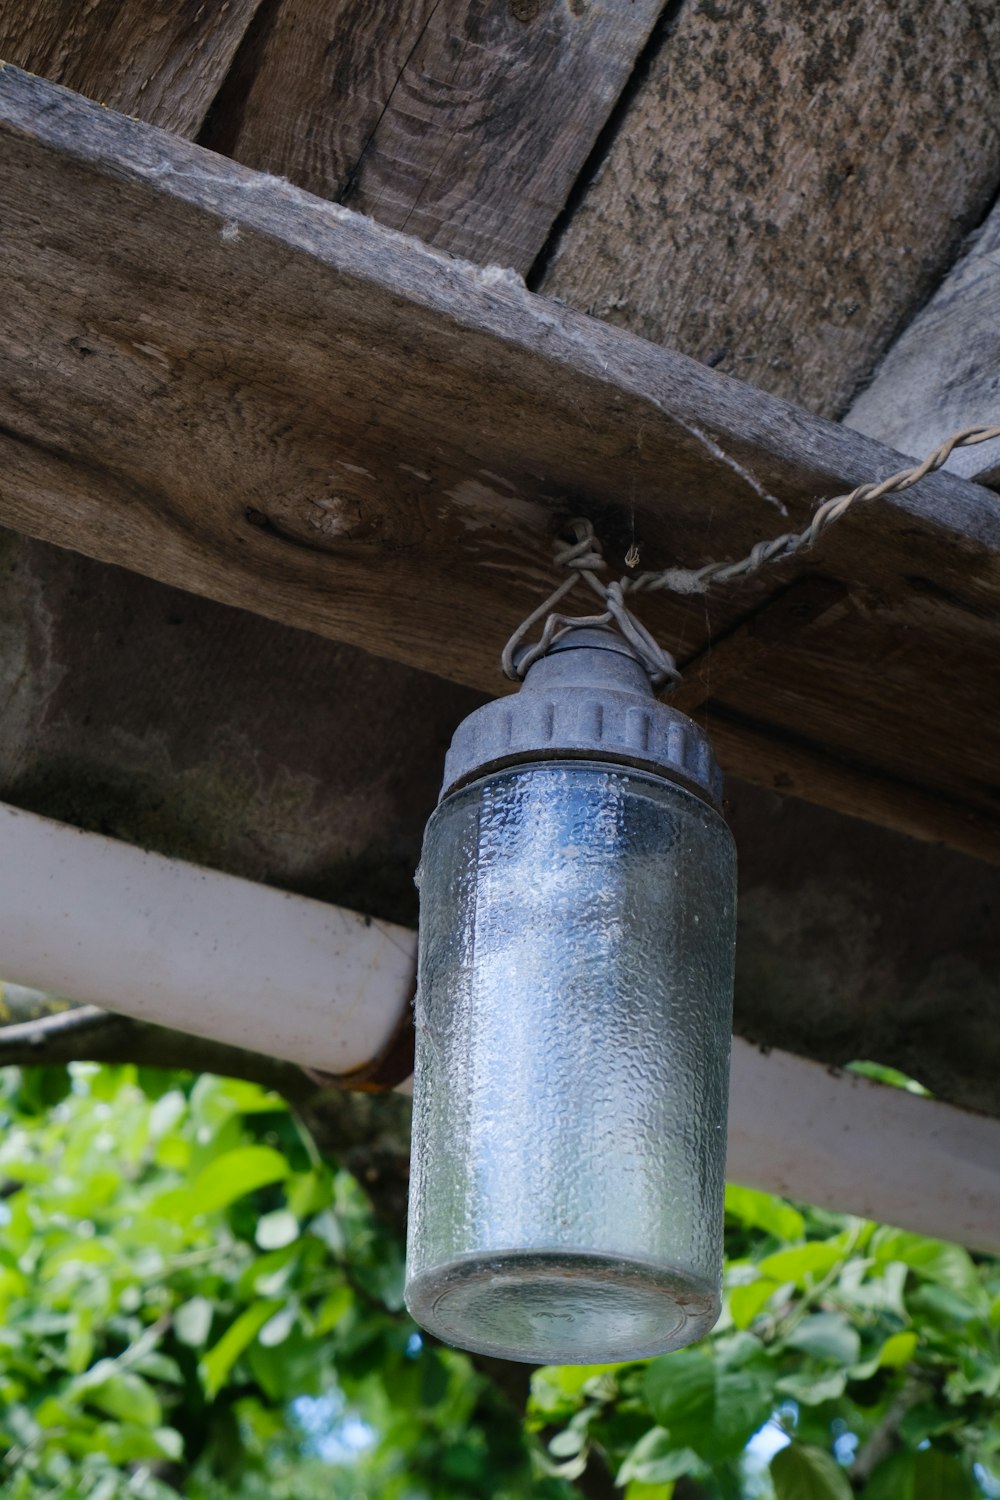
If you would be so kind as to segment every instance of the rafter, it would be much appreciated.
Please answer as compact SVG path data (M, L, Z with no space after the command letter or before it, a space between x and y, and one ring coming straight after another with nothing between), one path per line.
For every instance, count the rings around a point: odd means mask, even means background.
M0 342L0 519L22 531L481 688L494 689L496 647L552 578L544 560L561 518L580 509L592 515L613 548L638 538L645 565L701 562L803 521L817 499L899 466L892 452L687 360L550 303L306 194L8 68L0 71L0 146L7 208L1 257L9 310ZM1000 592L1000 513L990 493L941 475L833 530L808 568L844 585L848 598L712 693L703 711L729 767L758 782L991 857L1000 856L993 769L1000 742L980 703L995 684ZM792 575L785 573L706 600L659 600L647 620L685 658L753 616Z
M868 387L859 396L844 419L848 426L908 453L921 454L962 425L995 423L1000 417L1000 209L998 203L977 231L965 253L944 279L931 299L893 344ZM981 447L956 451L947 464L950 471L992 486L1000 482L1000 438Z

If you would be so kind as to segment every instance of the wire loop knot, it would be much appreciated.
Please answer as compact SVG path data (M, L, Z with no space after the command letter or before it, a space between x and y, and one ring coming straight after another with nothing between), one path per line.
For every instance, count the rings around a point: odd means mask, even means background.
M512 681L522 680L531 666L575 628L614 626L632 647L656 688L674 687L682 680L673 656L661 646L627 606L624 596L631 583L627 578L606 583L597 576L608 567L600 543L589 520L576 517L568 528L575 535L572 543L557 542L554 556L556 563L569 569L569 576L526 618L509 639L501 655L502 671ZM569 616L558 611L557 607L582 579L605 605L600 613L587 616ZM524 649L520 649L533 628L543 619L544 623L539 640Z
M631 645L657 689L676 687L682 679L672 655L662 648L625 602L628 593L665 590L681 595L703 594L711 584L743 578L774 562L779 562L815 545L829 526L839 521L856 502L878 499L908 489L928 474L942 468L955 449L1000 438L1000 426L977 426L961 429L939 444L924 460L879 481L864 482L848 493L829 498L818 505L808 525L800 533L791 532L754 544L745 557L733 562L712 562L695 569L675 568L636 575L605 583L597 576L608 566L591 522L581 517L569 523L575 539L570 543L556 543L555 561L570 573L545 601L524 620L507 643L500 657L504 674L511 680L522 680L529 668L572 630L589 626L614 626ZM572 618L555 609L582 578L605 606L600 614ZM540 640L523 650L519 650L532 628L544 619Z

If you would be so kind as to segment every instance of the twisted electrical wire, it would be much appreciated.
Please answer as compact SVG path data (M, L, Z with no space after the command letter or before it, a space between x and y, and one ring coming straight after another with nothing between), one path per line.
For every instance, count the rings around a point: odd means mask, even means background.
M954 450L1000 437L1000 426L972 426L956 432L936 447L922 462L903 469L881 481L863 483L850 492L823 501L803 531L786 533L754 545L744 557L734 562L713 562L696 569L673 568L605 582L598 575L608 567L591 521L577 517L568 526L574 538L571 544L556 543L555 562L569 570L569 576L525 619L509 639L500 657L504 674L512 680L522 680L528 669L571 630L588 626L615 626L633 647L656 688L674 687L682 680L672 655L660 646L624 602L629 593L665 591L688 595L705 592L710 585L742 578L814 546L828 528L837 522L858 502L875 499L910 488L927 475L943 467ZM599 614L577 617L564 615L556 609L582 579L605 607ZM522 646L534 626L545 620L540 638L531 646Z

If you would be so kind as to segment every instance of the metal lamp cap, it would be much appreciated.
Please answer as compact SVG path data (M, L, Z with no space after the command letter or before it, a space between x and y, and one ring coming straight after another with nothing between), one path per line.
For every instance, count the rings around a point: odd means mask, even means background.
M611 629L590 627L571 630L531 667L518 694L490 702L472 713L457 728L447 755L441 798L479 776L519 763L558 759L587 759L623 764L673 780L721 810L722 777L707 736L687 715L656 700L647 672L626 640Z

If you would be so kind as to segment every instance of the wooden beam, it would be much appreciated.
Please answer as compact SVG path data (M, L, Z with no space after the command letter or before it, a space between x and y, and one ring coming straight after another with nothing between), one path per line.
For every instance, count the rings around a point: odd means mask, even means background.
M0 801L150 850L407 925L417 922L414 876L424 825L436 801L447 744L457 723L482 700L471 691L307 632L296 630L47 544L0 532ZM861 1057L893 1064L951 1103L999 1112L1000 1032L993 1020L1000 981L1000 869L729 778L725 810L737 842L739 879L735 1030L754 1041L838 1065ZM780 593L749 630L719 642L719 671L748 672L777 629L807 630L801 616L840 605L810 579ZM705 690L708 663L690 671L684 690Z
M81 5L78 0L14 0L0 9L0 59L65 85L112 108L188 137L196 136L261 0L227 0L227 4L181 5L172 0L107 0Z
M844 419L847 426L890 444L902 452L922 455L960 427L998 422L1000 411L1000 204L996 205L972 239L967 252L945 278L932 298L894 343L869 386L859 396ZM954 451L947 466L950 471L988 483L1000 478L1000 439L991 443Z
M920 307L956 254L964 232L978 222L1000 184L1000 78L993 61L1000 46L1000 9L974 0L899 0L891 6L856 0L818 7L791 0L719 0L682 5L598 172L570 221L541 290L826 415L840 416L901 325Z
M1 264L9 297L0 347L0 518L17 529L489 691L496 688L497 646L553 579L545 557L562 518L586 510L615 551L637 536L645 567L739 555L751 541L805 521L816 500L899 465L892 452L668 352L540 299L348 212L8 68L0 72L0 144L7 202ZM998 858L1000 850L994 776L1000 728L981 710L997 679L1000 513L991 494L946 475L868 508L829 533L813 565L850 592L850 608L832 624L821 619L709 702L755 781L787 787L789 751L796 757L798 794L840 806L848 773L856 813ZM658 598L649 602L648 623L686 657L755 612L797 569L701 600Z
M418 0L402 6L374 6L366 0L283 0L249 39L214 109L204 143L255 168L282 174L302 186L479 263L495 262L525 273L533 263L662 8L662 0L605 0L599 5L525 0L485 5L482 0Z

